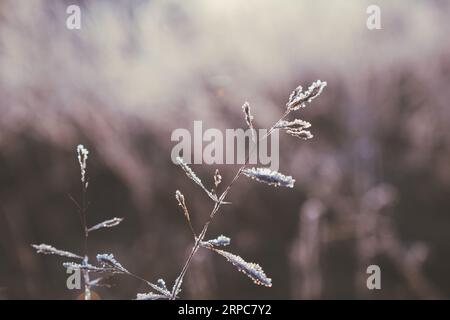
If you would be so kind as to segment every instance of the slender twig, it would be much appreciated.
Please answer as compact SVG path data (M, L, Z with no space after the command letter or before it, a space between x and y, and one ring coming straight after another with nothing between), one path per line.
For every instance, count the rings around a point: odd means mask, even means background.
M67 195L72 202L74 203L77 208L79 213L83 210L82 209L80 205L79 204L70 193L67 193Z
M84 242L84 253L85 257L83 261L84 264L88 264L88 238L89 234L87 224L87 218L86 195L86 183L83 182L81 183L82 187L82 201L81 212L83 220ZM85 290L85 300L90 300L91 298L90 283L90 279L88 270L82 270L83 274Z
M194 238L194 239L198 237L197 236L192 224L190 220L188 220L188 224L191 232Z

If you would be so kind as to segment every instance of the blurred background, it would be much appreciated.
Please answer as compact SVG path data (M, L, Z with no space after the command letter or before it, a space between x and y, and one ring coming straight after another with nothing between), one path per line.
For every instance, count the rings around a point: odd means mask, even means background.
M173 193L178 189L184 193L195 228L200 229L211 209L211 202L170 160L172 130L180 128L192 129L194 120L202 120L205 128L245 128L241 106L245 100L251 103L256 128L268 128L283 112L290 93L299 83L305 87L318 78L329 83L325 91L310 107L301 110L300 117L312 123L313 140L303 141L280 133L280 171L297 179L294 189L275 188L243 179L235 185L228 198L234 204L224 207L207 233L212 237L223 233L233 239L229 250L259 264L273 280L272 288L259 287L219 256L203 249L195 258L187 274L181 297L189 299L403 299L450 298L450 106L450 24L450 3L446 1L348 1L191 0L79 1L40 0L28 1L1 0L0 5L0 299L75 299L80 292L67 290L63 257L37 255L30 244L45 243L74 252L83 252L83 235L76 209L68 195L80 199L79 167L75 149L81 142L91 151L87 169L90 177L88 225L116 216L126 218L118 227L93 233L89 240L89 254L111 252L128 269L152 282L161 277L171 286L192 247L192 238ZM102 299L133 299L137 293L149 291L142 282L119 275L113 279L114 287L97 291ZM82 30L66 29L66 7L71 4L80 5ZM366 268L373 263L381 266L381 290L366 289ZM369 30L366 26L368 5L380 6L382 30ZM215 166L192 165L205 184L212 186ZM239 167L233 165L218 166L226 184Z

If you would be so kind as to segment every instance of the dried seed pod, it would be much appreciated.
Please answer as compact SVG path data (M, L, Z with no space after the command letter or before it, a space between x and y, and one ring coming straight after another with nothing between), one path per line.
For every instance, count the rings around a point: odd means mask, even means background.
M253 118L254 118L251 113L250 106L248 102L245 102L243 106L242 107L243 110L245 115L245 119L246 123L251 131L253 143L254 141L256 144L256 138L255 131L253 127Z
M185 199L183 194L178 190L176 190L175 196L177 200L179 205L183 210L183 212L188 222L190 221L190 217L188 209L185 203Z

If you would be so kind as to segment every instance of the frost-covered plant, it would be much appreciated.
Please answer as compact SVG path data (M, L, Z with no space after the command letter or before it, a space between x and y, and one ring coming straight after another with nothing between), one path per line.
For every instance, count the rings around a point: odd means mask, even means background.
M87 171L87 163L89 152L83 145L78 145L76 151L81 173L81 201L77 201L71 195L70 198L76 206L79 214L84 235L84 252L82 255L58 249L52 246L46 244L32 245L38 252L36 253L56 255L68 258L77 261L64 262L63 267L67 269L78 270L83 274L84 300L91 300L91 291L92 287L108 286L104 281L112 274L123 274L128 275L145 282L154 290L163 295L169 296L168 290L139 277L126 269L118 262L112 254L97 254L96 258L98 265L91 264L88 253L88 241L90 233L101 229L114 227L121 223L124 219L115 217L89 227L87 221L87 214L88 208L87 193L89 182ZM101 274L103 275L92 280L90 274Z
M269 185L293 188L295 181L292 177L266 168L247 168L250 156L255 150L250 150L245 162L239 169L229 184L225 187L223 192L218 197L217 190L222 181L222 176L217 168L214 174L214 188L208 189L197 175L181 157L177 157L176 162L184 171L187 176L203 190L214 203L212 210L200 233L196 232L191 220L185 197L178 189L175 193L175 197L182 210L194 239L194 244L186 261L183 266L170 291L163 279L159 279L156 284L150 282L132 273L121 265L112 254L97 254L96 258L98 265L90 264L87 253L88 237L90 232L105 228L117 226L124 218L112 218L88 228L86 220L87 216L86 194L88 186L87 163L89 151L80 144L77 148L77 156L81 172L82 199L81 204L71 197L78 209L84 232L84 256L57 249L47 244L33 245L38 253L58 255L80 261L63 263L64 268L79 269L83 274L85 292L84 299L91 299L91 287L101 285L102 277L90 280L90 274L125 274L145 282L153 290L149 293L137 293L136 300L145 300L176 299L181 291L184 278L193 258L200 248L207 249L220 255L251 279L255 284L272 287L272 279L267 276L259 264L246 261L239 256L224 250L222 248L230 245L231 239L223 235L209 240L205 240L208 229L215 216L223 204L231 204L225 200L235 182L243 175L255 180ZM306 140L313 137L309 129L312 124L300 119L290 121L284 120L290 113L304 107L314 99L319 96L327 84L322 81L318 80L310 85L307 91L303 92L302 87L297 87L290 96L284 113L280 119L274 123L267 133L261 140L265 140L277 129L281 129L296 137ZM252 136L255 140L253 118L249 104L247 101L242 107L244 112L246 124L252 132Z
M89 155L89 150L80 144L76 148L78 162L79 162L81 177L81 201L77 201L71 195L70 198L76 206L79 214L84 236L84 253L81 255L57 249L47 244L32 245L37 251L37 253L58 255L80 261L79 263L73 262L64 262L63 267L74 270L79 270L83 273L84 299L91 300L91 288L97 286L102 286L103 277L101 277L91 280L90 273L118 273L120 264L115 268L109 265L95 266L89 263L88 248L88 241L90 233L97 230L105 228L110 228L116 226L124 219L115 217L111 219L101 222L89 227L87 221L88 204L87 199L87 192L89 184L89 180L87 172L87 162ZM111 254L110 259L115 261ZM96 260L99 260L98 255Z
M214 175L215 186L211 191L205 186L191 168L184 162L182 158L178 157L177 162L182 168L190 179L200 186L214 202L213 208L201 231L198 235L192 225L185 199L181 192L177 190L175 196L179 204L182 208L187 221L194 237L194 244L186 261L179 275L176 280L171 292L171 299L175 299L181 290L183 280L194 256L200 248L206 248L222 256L239 270L245 274L253 280L255 284L271 287L272 281L258 264L246 262L242 257L217 248L227 246L231 243L231 239L223 235L211 240L205 240L206 234L213 219L218 212L222 204L229 204L225 200L234 183L243 175L255 180L272 186L293 187L295 180L290 176L265 168L247 168L250 155L255 150L249 150L249 154L244 164L239 169L232 180L225 188L220 196L217 195L217 187L222 182L222 178L217 168ZM308 129L312 126L310 123L300 119L295 119L292 121L285 121L286 117L292 112L305 107L321 94L321 93L328 83L318 80L311 84L307 90L303 91L301 85L292 92L286 105L286 110L282 116L268 131L263 140L270 136L275 129L280 129L285 130L288 134L306 140L314 137ZM244 112L246 124L253 133L254 129L253 121L254 117L251 113L249 102L245 102L242 108ZM157 295L150 293L149 298L158 299Z

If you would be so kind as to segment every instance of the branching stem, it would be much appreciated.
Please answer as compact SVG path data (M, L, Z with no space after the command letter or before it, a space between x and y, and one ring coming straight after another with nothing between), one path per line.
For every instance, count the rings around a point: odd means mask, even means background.
M237 181L248 164L250 156L252 155L255 150L256 145L255 144L249 152L243 165L239 169L232 180L225 189L214 206L210 214L208 221L204 225L202 231L199 236L195 238L194 244L186 261L183 266L181 271L175 282L172 292L171 300L176 299L177 294L180 290L184 277L191 263L193 258L197 252L200 247L201 243L204 239L210 224L216 214L219 210L226 197L234 184ZM279 122L283 120L287 117L291 110L287 109L280 119L275 123L272 126L259 142L263 141L272 134L276 126Z

